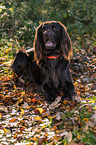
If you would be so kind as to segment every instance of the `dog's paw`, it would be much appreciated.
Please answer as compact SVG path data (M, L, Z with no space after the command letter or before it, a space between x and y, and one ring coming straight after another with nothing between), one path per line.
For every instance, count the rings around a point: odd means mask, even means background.
M57 96L54 94L46 94L46 98L48 102L52 102L55 101L55 100Z

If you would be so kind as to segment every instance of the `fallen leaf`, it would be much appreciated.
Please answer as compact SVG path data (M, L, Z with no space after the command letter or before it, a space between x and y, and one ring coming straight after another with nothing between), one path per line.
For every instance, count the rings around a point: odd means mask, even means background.
M2 117L2 113L0 113L0 120Z
M39 116L33 118L37 121L41 121L41 117Z
M66 136L68 140L68 142L71 142L72 138L72 134L73 133L64 131L60 134L61 138L62 136Z
M35 141L36 143L37 139L36 137L35 137L33 137L33 141Z
M7 113L8 111L7 112L7 107L2 106L1 108L0 106L0 112L4 112Z
M37 109L40 113L40 115L43 111L43 109L41 108L37 108Z
M11 67L13 60L14 59L7 61L8 62L3 62L3 65L6 66Z
M43 125L41 128L42 131L45 127L46 129L46 125Z
M26 102L25 101L22 107L26 109L28 107L28 103Z
M61 101L61 97L57 97L55 101L51 104L49 105L49 109L53 109L52 110L60 106L62 104L58 102L60 102Z
M14 139L17 138L17 134L16 133L13 137Z
M75 37L79 40L82 38L78 36L79 37Z
M55 126L51 129L54 131L58 130L57 129L57 126Z
M41 114L39 112L39 109L38 111L36 107L34 111L36 115L37 115Z
M23 102L23 99L21 99L16 102L16 106L18 106L18 104Z
M26 97L25 95L24 98L23 96L24 101L29 102L27 103L31 102L31 98Z
M32 100L33 104L34 103L37 101L34 97Z
M77 139L79 139L80 141L81 137L80 135L79 135L77 135Z
M15 122L16 119L17 121L17 118L11 118L13 119L9 120L9 122Z
M61 119L61 114L62 113L58 112L56 114L56 119L59 120Z
M21 115L25 114L24 113L24 109L21 108Z
M61 137L56 134L57 135L53 136L54 140L55 143L60 140Z
M47 112L40 114L43 116L41 117L49 116L50 115L50 111L48 111Z
M4 129L4 134L10 132L10 130L5 128Z

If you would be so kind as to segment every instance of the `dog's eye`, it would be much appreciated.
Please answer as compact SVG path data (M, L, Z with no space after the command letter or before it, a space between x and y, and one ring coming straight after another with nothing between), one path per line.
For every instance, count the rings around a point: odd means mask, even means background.
M43 33L45 30L45 26L42 27Z
M55 32L56 29L57 28L53 25L52 24L52 28Z

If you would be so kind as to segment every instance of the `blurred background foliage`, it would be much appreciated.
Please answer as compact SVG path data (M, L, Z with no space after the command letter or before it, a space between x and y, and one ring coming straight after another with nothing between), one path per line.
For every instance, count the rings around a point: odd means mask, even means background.
M67 30L72 40L74 40L76 36L82 37L83 35L87 34L91 35L96 33L96 0L2 0L2 2L0 2L0 40L0 46L2 46L6 44L7 43L6 38L9 42L10 40L10 46L12 43L12 47L32 47L36 28L40 23L49 20L56 20L62 22L67 28Z

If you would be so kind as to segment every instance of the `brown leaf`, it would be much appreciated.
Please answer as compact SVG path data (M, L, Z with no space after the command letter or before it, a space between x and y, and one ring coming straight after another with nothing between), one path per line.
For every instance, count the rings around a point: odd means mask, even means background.
M12 118L12 119L8 121L10 122L14 122L18 119L16 118Z
M14 139L17 138L17 134L16 133L13 137Z
M70 142L72 143L69 143L69 145L84 145L84 143L78 143L78 144L74 142Z
M38 145L43 145L44 142L47 141L47 138L45 137L38 140Z
M22 127L21 129L20 127L20 130L21 132L26 130Z
M43 116L41 117L49 116L50 115L50 111L48 111L47 112L40 114Z
M35 108L34 112L37 116L38 115L40 114L38 109L36 108Z
M32 100L33 104L34 103L37 101L34 97Z
M59 126L59 125L63 124L63 121L56 123L55 126Z
M57 129L57 127L55 126L51 129L54 131L58 130Z
M29 102L27 103L31 102L31 99L25 96L23 98L25 102Z

